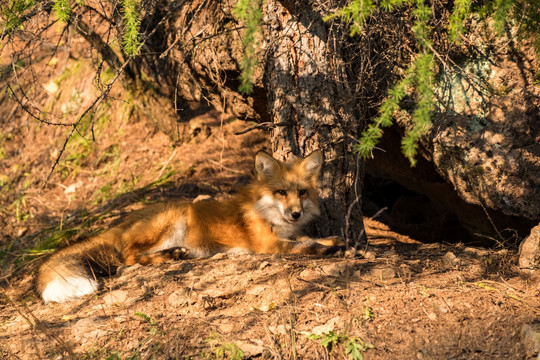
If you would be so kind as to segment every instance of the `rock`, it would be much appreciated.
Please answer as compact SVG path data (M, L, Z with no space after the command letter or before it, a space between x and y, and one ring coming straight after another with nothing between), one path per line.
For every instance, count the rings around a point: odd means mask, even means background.
M387 280L392 279L394 278L396 274L393 268L389 267L374 267L370 272L367 277L372 280L376 281L381 280Z
M206 297L213 298L229 298L233 296L238 293L242 292L244 289L239 286L235 286L231 285L231 286L216 287L206 288L208 289L203 289L199 295L202 298Z
M72 332L83 331L85 331L89 329L97 327L106 326L106 319L102 317L98 316L90 316L92 317L83 318L77 321L72 327Z
M343 255L346 258L354 258L358 256L359 254L359 253L356 249L352 248L346 250Z
M471 255L480 256L484 256L488 255L488 251L484 249L482 249L471 247L465 247L463 250L463 252L468 254Z
M398 256L394 248L392 248L390 249L385 251L382 255L384 257L389 257L387 258L396 257Z
M227 258L227 254L225 253L217 253L211 257L213 258L211 259L217 260L221 260Z
M196 303L196 296L187 289L179 289L169 295L167 301L170 306L177 308L182 307L188 305L192 305Z
M321 267L323 271L326 275L331 276L341 277L346 276L350 273L352 272L350 267L348 263L344 262L335 262Z
M199 194L194 200L193 198L193 203L199 202L202 201L207 201L212 199L213 198L209 195L205 194Z
M401 264L398 269L399 277L406 280L406 281L410 281L413 273L410 267L406 264Z
M260 307L252 306L250 309L251 311L266 312L273 310L276 306L276 304L274 301L270 301L270 302L263 303Z
M523 269L527 269L532 270L540 268L540 224L531 230L530 235L520 244L519 253L519 267Z
M302 270L298 276L299 279L308 281L312 281L317 279L318 277L319 279L320 274L315 272L313 269L314 268L307 268L303 270Z
M540 354L540 322L537 322L529 324L523 324L521 331L521 341L525 349L525 351L528 357L536 356Z
M274 254L272 254L270 258L273 261L280 261L282 258L282 254L276 253Z
M122 323L126 322L130 320L130 317L125 315L121 315L123 316L117 316L113 318L114 321L118 323Z
M17 237L22 237L28 230L28 228L26 227L22 227L24 228L20 228L17 232Z
M366 161L366 173L377 178L392 179L408 189L423 195L453 216L467 232L467 236L474 237L479 234L497 237L493 224L499 229L516 229L521 236L540 220L540 128L538 124L538 101L540 94L540 87L534 85L534 61L525 41L523 45L523 58L516 57L503 46L486 57L464 58L457 64L465 73L490 85L493 90L500 89L504 91L486 91L485 86L471 86L466 77L450 68L441 69L441 74L436 89L437 96L445 105L433 113L433 125L422 141L422 149L417 157L418 163L413 169L401 153L401 135L411 127L410 117L404 111L396 117L398 125L386 129L378 147L386 150L377 153L374 159ZM447 241L453 238L459 239L463 236L458 232L447 237ZM505 84L511 78L512 85ZM483 31L470 30L479 34Z
M334 330L336 326L336 324L340 322L340 318L339 317L335 317L330 319L323 325L316 326L312 329L311 334L321 335L329 333L329 332Z
M136 264L129 266L121 266L117 269L117 273L115 273L119 276L123 276L128 274L132 274L142 267L143 265L136 263Z
M284 335L290 333L291 327L289 324L280 324L276 326L271 325L267 327L269 328L268 329L271 333L276 334Z
M374 260L376 259L376 255L375 252L371 251L358 250L357 253L364 258L368 260Z
M459 265L460 263L460 259L456 257L456 255L451 252L447 252L442 258L443 264L445 268L453 268Z
M252 295L256 296L261 294L261 293L265 291L268 286L264 285L255 285L250 287L246 290L246 294L248 295Z
M428 146L432 160L439 173L454 186L461 198L470 203L477 204L489 209L499 210L508 215L523 217L534 220L540 218L540 145L537 140L540 133L540 127L532 125L538 122L538 113L535 103L540 90L537 86L524 92L534 80L524 67L530 67L532 63L528 63L528 53L522 60L516 60L513 55L502 52L492 54L486 58L467 59L459 65L466 72L492 85L495 89L504 85L509 78L513 79L513 85L503 93L487 92L481 87L463 86L467 80L450 72L442 76L438 91L441 98L451 104L445 111L434 115L434 125L431 134L427 136L430 142Z
M91 342L93 343L98 339L108 334L107 328L109 326L105 318L98 316L94 316L92 317L84 318L77 321L71 328L72 335L74 336L75 340L83 344L87 342Z
M216 326L220 334L228 334L233 332L236 324L228 322L224 322L213 325Z
M237 345L242 351L247 358L257 357L262 354L265 350L265 348L261 340L257 340L255 339L251 341L253 342L238 342L236 343ZM259 344L254 344L257 343Z
M126 301L128 297L128 293L126 291L120 290L116 290L114 291L108 292L103 298L104 303L109 306L114 305L124 304Z

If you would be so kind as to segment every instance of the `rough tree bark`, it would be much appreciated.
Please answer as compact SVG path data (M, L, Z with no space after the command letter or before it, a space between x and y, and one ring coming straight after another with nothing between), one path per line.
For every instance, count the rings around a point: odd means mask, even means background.
M310 229L320 235L340 235L347 239L349 245L359 244L365 237L361 213L362 163L351 150L362 126L354 113L353 97L346 71L346 63L340 58L341 52L338 30L329 28L321 18L330 11L309 1L266 1L265 6L265 21L268 25L268 45L265 60L265 85L268 98L268 107L274 126L272 133L272 145L275 156L285 159L295 156L305 156L317 149L323 150L326 160L321 183L322 209L321 219Z
M231 24L230 12L236 1L226 1L219 4L205 0L198 0L181 7L163 32L169 35L166 52L176 65L177 77L167 77L177 81L169 85L181 98L198 101L207 98L217 110L240 118L273 123L272 138L273 151L277 158L287 159L293 156L305 156L317 149L323 150L326 162L321 181L322 217L309 231L319 236L338 235L345 237L352 246L364 239L364 231L361 213L362 161L351 151L363 123L354 115L359 108L357 102L359 92L358 77L349 78L350 64L342 59L342 47L350 45L346 27L338 23L324 23L322 17L345 2L334 1L265 1L263 5L264 21L262 28L264 39L258 43L262 68L255 71L254 92L250 97L239 96L237 79L240 72L238 65L242 56L242 24Z

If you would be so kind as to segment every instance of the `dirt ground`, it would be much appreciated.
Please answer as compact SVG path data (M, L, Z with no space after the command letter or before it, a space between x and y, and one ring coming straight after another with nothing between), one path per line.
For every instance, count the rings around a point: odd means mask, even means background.
M536 355L527 331L540 323L540 275L517 271L515 250L477 248L463 244L423 243L397 233L375 219L364 219L369 244L356 254L347 253L325 258L303 256L220 254L208 259L173 261L159 265L122 267L117 275L102 280L102 289L94 296L63 304L43 304L33 290L33 276L38 264L57 247L82 239L121 220L126 213L150 203L172 199L192 200L200 196L224 197L248 181L255 151L269 147L266 134L253 132L238 136L233 133L249 127L247 123L228 119L212 111L204 111L179 127L183 141L174 141L153 128L147 119L132 120L122 102L112 102L96 123L94 142L88 128L73 138L47 184L43 185L68 133L65 127L39 125L17 109L15 104L4 99L0 103L1 122L0 203L0 359L238 359L243 358L286 359L534 359ZM44 91L41 100L52 113L66 110L61 105L81 109L92 99L91 85L73 81L81 74L64 74L71 66L46 75L64 85Z

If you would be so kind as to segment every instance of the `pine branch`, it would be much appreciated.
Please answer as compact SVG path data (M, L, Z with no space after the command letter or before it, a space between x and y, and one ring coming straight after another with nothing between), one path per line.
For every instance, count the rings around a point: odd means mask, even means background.
M253 90L253 85L252 80L258 61L256 55L257 43L256 36L259 30L259 27L262 20L261 0L238 0L233 10L233 14L235 18L245 23L245 29L242 41L244 52L240 66L241 71L239 91L244 94L250 94Z
M137 0L123 0L123 19L125 24L125 28L123 34L123 48L125 53L129 56L133 56L137 55L139 51L140 39L140 12L138 2Z

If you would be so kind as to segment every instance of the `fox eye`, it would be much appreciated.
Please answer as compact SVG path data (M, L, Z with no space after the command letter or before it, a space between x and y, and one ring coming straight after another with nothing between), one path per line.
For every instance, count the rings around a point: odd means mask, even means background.
M275 194L277 194L281 196L285 196L283 197L287 196L287 192L284 190L279 190L275 191Z
M299 195L299 196L303 196L303 195L307 194L307 190L303 189L302 189L298 191Z

